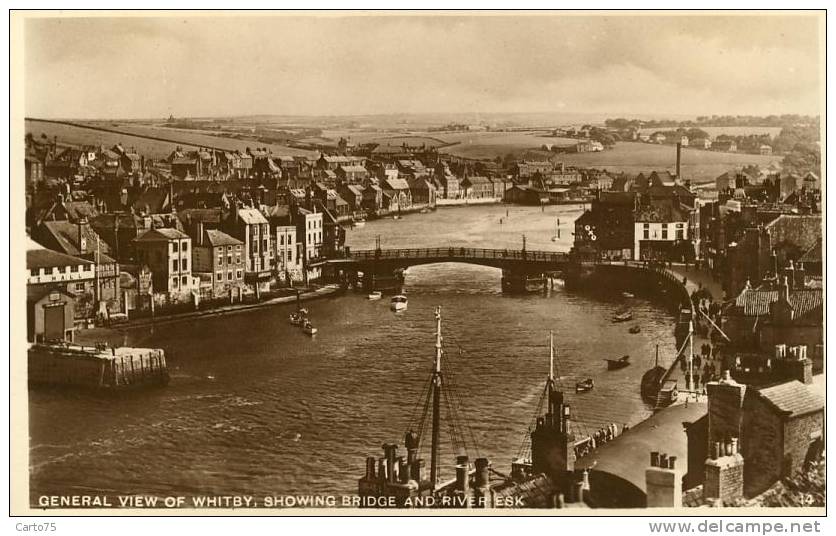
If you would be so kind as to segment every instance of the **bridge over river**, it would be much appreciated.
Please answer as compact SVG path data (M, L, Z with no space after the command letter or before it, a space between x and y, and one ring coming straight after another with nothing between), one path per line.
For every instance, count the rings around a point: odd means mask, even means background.
M371 250L348 250L344 257L319 260L311 263L312 267L320 266L335 270L338 276L350 283L356 283L362 280L363 287L367 290L395 290L403 284L403 271L412 266L447 262L474 264L498 268L503 271L503 290L514 292L539 289L547 283L548 277L564 273L571 263L569 254L562 252L454 247L437 247L432 248L375 249Z

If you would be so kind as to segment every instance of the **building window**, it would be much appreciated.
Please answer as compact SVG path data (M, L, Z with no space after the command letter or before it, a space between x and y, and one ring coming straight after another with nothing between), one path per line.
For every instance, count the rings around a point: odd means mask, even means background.
M172 242L171 244L171 248L172 252L178 252L178 243L176 242Z
M233 259L232 255L228 255L227 258L227 264L230 265L232 264Z
M239 254L240 255L236 255L236 264L238 264L240 265L242 261L241 259L241 255Z
M649 228L645 227L643 231L643 237L645 240L649 239Z
M178 269L178 263L177 259L173 259L175 260L172 260L172 271L175 271L175 273Z
M218 257L217 258L217 264L220 265L218 266L223 265L223 261L224 259L223 255L219 253Z
M182 271L188 271L188 259L182 259Z
M284 236L283 234L279 236L280 240L280 245L284 246Z
M188 280L187 276L183 276L181 280L181 283L183 287L186 287L188 284Z
M231 271L227 273L227 277L228 281L232 281L233 277L233 275Z
M240 245L236 245L236 251L240 252L241 251L241 247L243 246Z
M662 238L663 240L667 240L668 238L668 230L666 224L662 229Z
M78 266L74 265L70 267L70 271L73 273L77 273L78 271Z
M227 252L230 253L233 251L233 245L232 247L231 245L227 247Z
M85 289L85 283L81 282L79 283L75 283L74 288L76 292L83 292Z
M223 281L223 272L217 272L216 275L216 281L220 282Z
M181 248L182 252L187 252L188 250L188 242L184 241Z
M676 237L678 240L682 240L684 237L684 230L682 229L677 229L676 232Z
M241 270L237 270L236 273L236 277L238 280L242 279L242 272Z
M175 276L173 279L172 277L172 288L176 289L177 287L178 289L178 280Z
M38 269L32 268L34 269L30 269L30 275L33 276L38 276L40 271L40 269Z

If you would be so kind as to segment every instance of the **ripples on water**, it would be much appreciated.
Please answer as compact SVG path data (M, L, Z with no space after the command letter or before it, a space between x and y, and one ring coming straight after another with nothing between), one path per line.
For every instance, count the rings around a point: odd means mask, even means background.
M168 388L112 398L40 390L30 394L30 466L32 495L99 491L117 494L232 494L353 493L364 468L365 455L380 456L382 442L401 441L429 375L434 353L434 306L442 305L446 354L444 369L461 392L465 420L470 424L481 455L490 457L497 471L508 471L534 413L548 368L548 330L554 330L561 375L566 386L586 377L595 378L595 390L576 395L570 387L567 394L581 434L610 422L635 423L649 414L639 395L639 378L652 363L655 343L669 360L673 352L672 317L661 308L640 299L630 300L641 334L629 335L627 324L612 324L609 317L626 300L569 293L558 287L548 295L507 296L500 293L500 270L475 266L446 264L410 268L405 279L410 309L397 315L389 311L387 300L371 302L356 293L307 304L320 332L311 339L286 322L290 307L278 307L128 332L127 343L164 347L173 378ZM631 353L634 365L608 373L603 359ZM452 476L454 454L444 428L443 476ZM373 238L374 227L370 222L364 231ZM490 207L491 220L503 207Z

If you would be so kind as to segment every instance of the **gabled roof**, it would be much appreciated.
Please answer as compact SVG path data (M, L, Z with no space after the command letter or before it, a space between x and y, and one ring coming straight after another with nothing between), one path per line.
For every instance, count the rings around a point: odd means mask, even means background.
M779 300L782 291L770 289L756 289L746 288L735 298L735 306L741 311L744 316L765 316L770 314L770 305ZM789 294L789 302L795 312L795 318L799 319L809 314L818 312L819 320L822 319L823 294L822 289L805 289L792 289Z
M243 242L219 230L212 229L204 231L205 243L207 243L213 247L235 245L243 245Z
M159 241L167 242L171 240L186 239L190 237L179 230L171 228L161 228L159 229L151 229L139 235L134 241L137 242L161 242Z
M469 176L462 180L462 185L466 182L471 185L482 184L493 184L487 177L481 176Z
M360 165L342 165L338 168L345 172L352 173L363 173L367 172L366 168Z
M798 380L794 380L789 382L756 389L757 394L775 409L782 413L786 417L796 417L819 411L824 411L824 399Z
M89 225L80 225L67 221L49 221L43 223L43 229L52 238L55 243L53 247L57 247L66 254L73 255L82 255L79 240L79 227L85 239L87 252L95 251L98 243L99 252L106 254L110 251L108 246Z
M409 183L404 179L396 178L398 179L392 178L388 178L390 179L386 179L386 184L387 182L391 189L396 190L405 190L409 189Z

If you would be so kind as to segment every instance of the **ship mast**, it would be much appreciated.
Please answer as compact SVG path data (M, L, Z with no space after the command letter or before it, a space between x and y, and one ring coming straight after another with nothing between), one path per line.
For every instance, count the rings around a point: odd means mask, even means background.
M549 341L550 347L550 352L549 373L547 385L550 390L553 389L555 379L554 374L554 357L555 359L554 350L553 335L553 331L550 331Z
M431 472L430 477L431 489L435 491L438 481L438 461L440 437L440 408L442 381L441 369L442 349L441 322L441 307L437 306L435 311L436 325L436 350L432 380L432 402L433 406L432 427L431 460Z

